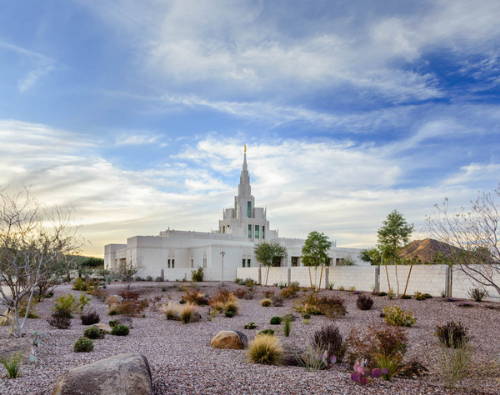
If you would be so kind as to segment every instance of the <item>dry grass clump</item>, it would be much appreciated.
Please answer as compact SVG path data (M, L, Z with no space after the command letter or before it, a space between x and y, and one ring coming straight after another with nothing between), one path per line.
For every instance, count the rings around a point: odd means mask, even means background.
M234 292L234 294L237 298L242 299L250 300L253 299L254 295L255 292L253 288L237 288Z
M197 305L208 305L208 299L206 295L198 290L194 289L187 289L186 288L185 293L182 297L182 298L185 302L190 303Z
M214 296L210 297L209 304L215 311L225 313L229 311L234 312L232 313L237 314L239 307L237 300L234 294L225 288L220 288Z
M282 360L283 356L283 349L279 340L276 336L270 335L257 335L254 340L250 343L247 355L250 362L262 364L273 365L279 364Z
M120 303L110 305L108 313L110 315L116 315L118 314L135 317L143 315L143 311L150 305L147 299L143 299L141 300L125 300Z
M330 318L335 318L346 315L347 311L344 305L344 300L335 296L320 295L315 292L313 292L303 297L295 306L295 309L302 314L324 315Z
M387 306L383 308L384 318L387 324L395 326L399 326L410 327L416 323L416 319L414 317L412 312L403 310L398 306Z
M265 298L260 301L261 306L264 307L270 307L272 304L272 300L268 298Z
M280 296L285 299L298 297L297 296L298 291L299 293L300 288L298 283L294 282L293 281L290 285L282 289L280 293Z
M182 305L177 303L169 302L162 310L168 320L177 320L187 324L188 323L200 321L201 317L197 305L191 303L183 304Z

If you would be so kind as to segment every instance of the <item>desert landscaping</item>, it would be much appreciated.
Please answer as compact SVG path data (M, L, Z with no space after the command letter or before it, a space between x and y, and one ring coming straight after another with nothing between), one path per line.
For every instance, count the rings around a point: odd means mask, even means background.
M72 290L76 285L66 284L56 287L53 295L36 304L33 311L38 318L28 319L25 329L28 335L17 339L8 336L8 326L0 327L0 352L2 357L19 351L27 355L30 351L34 333L42 340L36 349L36 362L25 361L21 364L19 377L12 379L3 378L0 383L0 393L17 394L50 394L58 380L71 369L122 353L141 353L150 365L153 393L308 393L437 394L458 393L495 394L500 390L498 371L500 304L494 302L422 297L407 299L399 299L352 291L324 290L317 292L294 286L258 286L251 282L237 281L241 284L226 282L223 289L219 283L151 282L115 283L82 291ZM369 371L367 363L361 376L354 374L352 361L359 358L363 350L347 339L353 329L364 332L371 326L376 330L402 330L405 334L406 351L396 356L399 365L390 379L382 372ZM468 346L472 360L467 375L454 380L443 372L446 364L443 356L455 349L441 344L436 334L436 327L451 321L461 322L467 330ZM101 329L110 332L109 321L118 320L130 328L127 336L101 332L104 338L92 340L93 350L88 352L75 352L74 344L91 325L82 325L82 315L97 312ZM335 325L347 346L344 355L332 358L310 346L315 332L331 325ZM73 294L77 302L82 294L89 298L88 303L73 310L70 328L60 330L47 322L54 316L55 301L62 296ZM387 306L398 306L414 316L401 327L387 324ZM251 348L255 338L271 339L278 348L262 355ZM221 331L237 331L229 342L210 342ZM325 311L313 311L311 295L317 299L325 296L321 306L327 306ZM78 384L84 392L87 382L83 380ZM258 334L270 328L275 334ZM372 345L376 343L373 337L367 342ZM217 347L229 347L245 349L226 349ZM189 314L181 311L188 306Z

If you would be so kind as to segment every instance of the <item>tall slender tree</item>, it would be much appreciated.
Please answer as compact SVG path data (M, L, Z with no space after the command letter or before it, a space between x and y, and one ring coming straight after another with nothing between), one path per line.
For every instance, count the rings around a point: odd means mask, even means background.
M331 240L323 233L315 231L309 233L302 249L302 256L303 264L308 267L311 288L318 289L321 284L324 268L328 261L328 252L332 245ZM313 284L310 267L315 267L315 281L313 287ZM319 282L316 282L316 277L318 265L321 268Z
M407 244L414 228L413 224L408 224L403 215L396 210L393 210L387 217L382 226L378 231L378 249L380 250L383 262L385 265L388 287L391 288L388 272L387 263L389 262L393 264L395 268L397 294L399 297L399 279L398 274L399 252L402 247Z
M276 242L261 242L255 246L254 252L258 262L267 267L265 285L267 286L270 267L272 266L274 258L279 257L284 257L286 254L286 248L278 243Z

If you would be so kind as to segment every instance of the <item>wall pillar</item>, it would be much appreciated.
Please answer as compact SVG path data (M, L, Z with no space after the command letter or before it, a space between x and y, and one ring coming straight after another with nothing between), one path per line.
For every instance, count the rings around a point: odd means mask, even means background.
M325 269L325 289L329 289L330 282L329 279L330 267L326 266ZM320 286L321 288L321 285Z
M374 291L378 293L379 291L380 293L380 265L376 265L375 268L375 274L374 272L375 278L375 282Z
M288 266L287 271L287 285L290 286L291 284L291 268L292 267Z
M445 284L445 293L446 297L450 298L452 297L453 273L453 268L451 265L447 265L446 269Z
M164 269L161 269L161 279L163 283L164 280Z

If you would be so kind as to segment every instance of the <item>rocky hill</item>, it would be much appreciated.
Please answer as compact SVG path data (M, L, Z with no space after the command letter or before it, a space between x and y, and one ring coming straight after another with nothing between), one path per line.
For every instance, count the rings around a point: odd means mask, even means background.
M441 242L434 239L427 238L429 239L417 240L411 242L402 249L400 253L400 257L408 260L415 259L423 263L444 263L443 261L450 257L455 253L459 251L459 249L446 243Z

